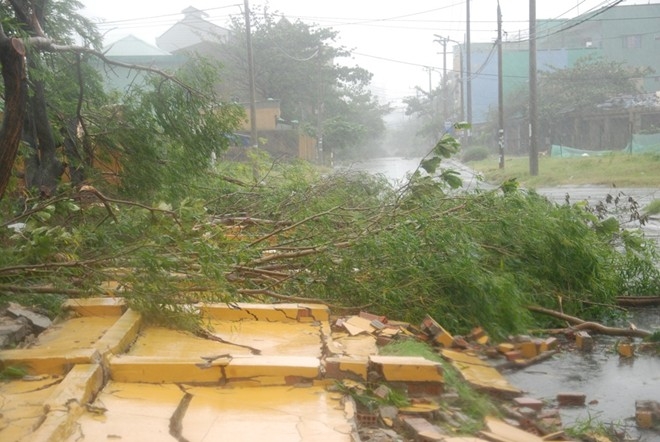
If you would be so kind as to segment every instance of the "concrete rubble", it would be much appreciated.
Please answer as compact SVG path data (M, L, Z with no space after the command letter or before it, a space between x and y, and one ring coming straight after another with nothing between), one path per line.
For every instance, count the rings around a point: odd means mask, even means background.
M478 441L523 442L569 440L562 430L558 406L582 406L587 398L576 392L560 394L554 404L543 403L509 384L499 371L503 368L523 367L551 356L559 350L557 338L514 337L496 345L479 326L466 336L454 336L428 315L418 327L365 312L352 316L333 318L326 306L315 304L202 304L193 306L211 327L208 337L144 324L140 315L127 307L121 298L70 299L67 305L70 316L53 324L15 304L0 323L0 337L11 335L2 330L18 329L0 352L0 370L17 370L17 378L0 383L0 440L7 441L185 440L190 441L240 440L325 441L430 441L463 442ZM501 404L502 418L489 417L485 422L475 422L457 406L458 394L446 387L443 364L420 357L379 355L379 346L406 338L429 343L474 389L497 398ZM660 422L660 408L655 401L639 401L635 412L639 428L651 428ZM461 428L483 428L467 437ZM21 344L31 333L39 336Z

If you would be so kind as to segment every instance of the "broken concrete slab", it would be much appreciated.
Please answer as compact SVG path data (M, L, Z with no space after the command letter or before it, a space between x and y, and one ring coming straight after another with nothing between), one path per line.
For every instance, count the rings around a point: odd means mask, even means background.
M329 321L329 310L326 305L318 304L300 304L296 303L276 304L236 303L217 303L215 304L204 304L200 306L200 310L203 317L211 319L230 321L257 320L255 321L302 322Z
M453 336L447 331L437 322L433 318L428 315L426 315L422 322L420 327L423 332L430 337L433 343L447 348L451 347L453 340Z
M505 422L492 417L487 417L485 420L487 430L481 431L480 434L488 440L502 442L544 442L543 438L530 433L508 424Z
M53 393L63 378L58 376L45 376L35 380L27 380L19 379L0 383L0 432L0 440L7 441L31 440L30 436L33 432L45 418L44 404Z
M347 356L343 357L325 357L325 377L335 379L342 379L347 378L365 381L367 380L368 364L368 358L352 358Z
M466 352L443 349L441 353L444 358L452 363L466 381L472 385L475 389L507 397L512 396L518 396L522 394L521 390L511 385L496 369L477 357Z
M14 317L17 318L21 317L26 319L35 329L38 333L48 328L53 323L47 316L37 313L22 306L16 303L10 302L7 308L7 312Z
M27 319L21 317L17 318L11 318L2 316L4 317L0 317L0 348L8 348L16 346L23 341L26 337L32 333L32 330Z
M412 357L384 356L374 355L369 357L369 373L374 372L382 376L382 380L393 382L404 382L408 381L415 382L435 382L442 383L444 378L441 364L426 359L422 357Z
M129 384L109 382L98 396L93 404L80 417L72 435L66 440L70 442L78 441L133 440L153 440L164 441L177 439L171 433L170 426L176 411L181 407L186 395L179 386L171 384L163 384L159 385L151 384L133 383Z
M186 389L186 393L192 397L181 422L181 435L185 440L196 441L214 441L225 440L250 442L262 440L350 442L354 441L355 426L345 414L344 409L336 398L321 386L313 386L301 388L278 387L239 389L227 389L208 387L195 387Z
M413 416L401 416L399 418L405 427L415 434L415 440L422 441L444 441L446 435L440 431L438 427L432 424L425 418Z

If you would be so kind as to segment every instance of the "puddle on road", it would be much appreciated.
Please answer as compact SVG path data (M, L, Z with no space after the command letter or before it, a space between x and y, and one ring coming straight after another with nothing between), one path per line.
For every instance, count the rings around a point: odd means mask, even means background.
M506 377L514 385L533 397L555 405L556 394L562 392L578 392L586 394L587 405L583 407L564 407L560 408L563 424L567 427L588 422L614 423L617 428L625 428L628 435L647 442L660 440L660 433L647 431L639 433L635 423L635 400L660 400L660 356L637 353L634 358L626 359L620 358L614 348L617 338L596 335L594 352L588 353L564 350L545 362L533 365L522 370L506 372ZM633 313L633 322L640 328L651 330L660 326L660 307Z

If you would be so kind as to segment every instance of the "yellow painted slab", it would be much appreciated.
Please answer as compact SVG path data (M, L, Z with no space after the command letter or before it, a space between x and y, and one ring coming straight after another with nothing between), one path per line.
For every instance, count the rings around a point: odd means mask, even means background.
M121 316L126 309L126 305L123 298L109 297L96 297L94 298L79 298L67 300L64 305L64 309L72 310L73 311L80 316Z
M103 376L103 370L99 364L80 364L73 367L44 403L44 407L48 410L54 410L56 409L67 410L68 405L71 401L75 401L82 405L88 403L99 391L103 385L104 381Z
M45 416L44 403L57 388L62 379L61 377L47 377L34 381L14 380L0 383L0 440L4 442L10 442L22 440L30 440L28 436Z
M442 350L442 356L451 362L454 367L459 371L464 379L474 387L478 389L509 395L515 395L522 394L522 391L512 385L494 368L484 361L475 356L462 352L450 350Z
M74 434L67 439L68 442L79 442L84 441L93 442L117 440L122 441L177 441L169 433L170 419L184 397L184 393L178 386L170 384L161 385L133 383L128 384L109 382L94 402L93 407L79 418Z
M311 323L251 321L219 321L215 320L210 322L214 334L227 343L201 338L190 333L158 327L149 327L144 329L131 349L129 354L137 356L154 356L187 358L192 359L228 353L233 355L252 354L251 348L259 351L261 355L275 355L308 356L320 357L322 352L321 329Z
M203 363L203 359L181 359L166 357L139 357L128 355L120 355L109 358L110 378L116 382L128 382L158 384L167 383L221 383L224 378L219 364L213 365L203 368L199 364Z
M73 433L78 418L82 415L84 408L100 390L104 383L102 367L97 364L81 365L74 367L52 393L50 397L44 402L44 409L47 413L46 418L29 437L31 442L62 441Z
M35 344L29 348L38 348L50 351L58 351L65 352L74 349L84 349L91 348L114 324L118 320L119 316L89 316L83 317L71 318L57 324L56 323L40 334Z
M387 381L442 382L443 382L443 376L441 364L426 359L422 357L377 356L370 356L369 360L371 365L375 365L379 368L375 369L381 373Z
M241 303L219 303L217 304L206 304L199 307L203 315L208 318L220 320L238 321L243 320L298 322L329 321L329 310L327 306L320 304L299 304L295 303L273 304Z
M347 333L332 333L332 339L327 342L328 351L332 354L366 358L372 355L378 354L378 348L376 338L371 335L362 334L354 336L351 336Z
M186 440L200 442L230 441L235 442L252 442L256 441L283 442L299 441L308 442L353 442L351 435L353 428L337 398L330 393L319 387L294 388L288 387L268 387L247 389L193 388L186 390L193 396L182 423L183 435Z
M492 434L498 436L502 441L513 442L543 442L542 438L530 433L510 425L498 419L492 417L488 417L485 419L488 432L484 432L484 434Z
M327 365L337 366L339 373L328 373L325 375L329 377L337 375L339 379L343 378L348 374L352 374L357 376L363 380L367 380L368 368L368 358L362 358L356 359L349 357L329 357L325 359L326 366Z
M233 358L224 369L225 375L228 382L232 382L235 380L253 379L257 381L262 385L270 384L281 385L287 377L299 377L309 379L317 379L320 375L320 359L313 357L291 356L246 356Z
M140 314L130 309L128 309L104 334L102 338L94 344L94 348L98 349L100 353L104 355L110 353L117 354L125 351L136 338L142 322L142 318Z
M95 364L100 362L101 358L100 354L94 349L76 349L66 352L59 348L55 349L29 348L31 349L21 349L0 351L0 367L16 366L25 367L30 375L36 375L44 374L57 375L65 375L75 364Z

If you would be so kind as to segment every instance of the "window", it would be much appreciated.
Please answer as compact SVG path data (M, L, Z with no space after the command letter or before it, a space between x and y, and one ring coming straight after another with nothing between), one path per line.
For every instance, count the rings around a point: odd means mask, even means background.
M624 49L628 49L641 48L642 44L641 45L642 41L641 35L628 35L623 37L623 47Z

